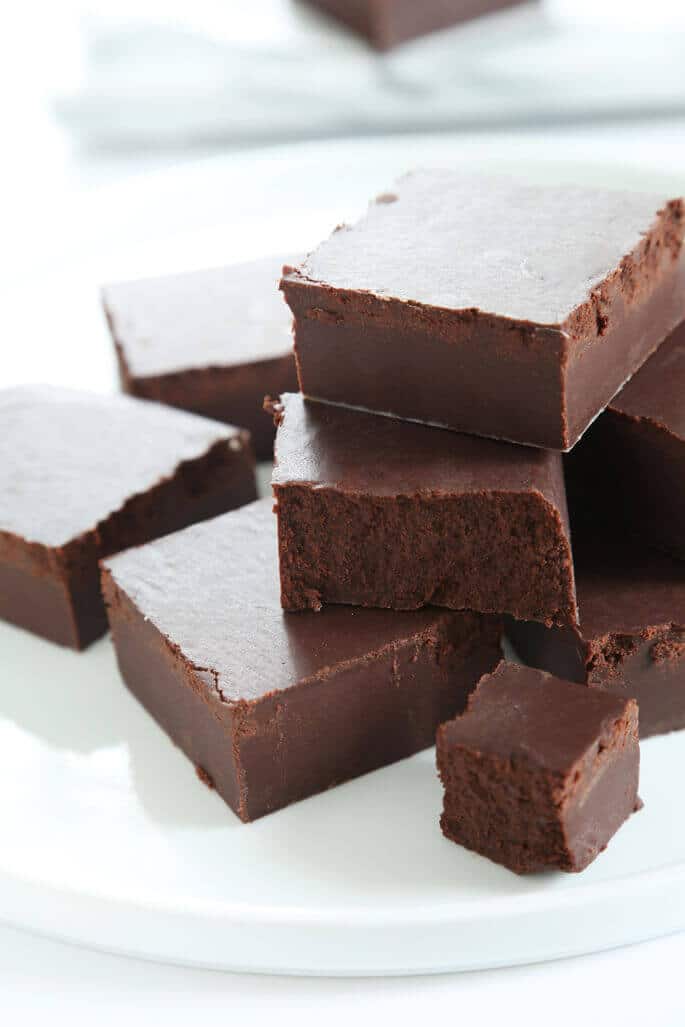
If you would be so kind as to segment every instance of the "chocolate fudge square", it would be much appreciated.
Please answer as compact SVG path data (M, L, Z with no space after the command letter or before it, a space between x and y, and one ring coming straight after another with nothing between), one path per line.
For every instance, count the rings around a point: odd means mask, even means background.
M119 666L128 687L242 820L249 821L342 782L405 757L432 744L437 724L465 706L467 695L482 673L495 666L500 656L498 620L434 610L400 614L337 607L318 614L287 615L279 602L276 531L270 501L265 500L106 561L103 571L103 585Z
M116 348L122 386L129 393L250 429L258 460L272 460L273 425L263 410L263 396L297 388L291 333L291 315L277 288L285 257L270 258L204 271L112 284L103 289L103 304Z
M278 515L282 600L285 610L319 609L323 604L338 603L412 610L429 604L488 613L528 611L525 618L552 624L576 622L576 611L572 561L560 454L506 444L304 400L300 394L289 394L274 405L278 428L272 481Z
M579 519L591 518L611 522L612 532L621 527L645 544L665 550L680 559L685 559L685 324L681 324L618 395L589 431L567 460L567 471L575 516Z
M682 199L585 188L532 186L501 178L467 177L450 170L420 170L401 179L392 191L377 198L359 224L341 227L297 268L285 269L282 287L295 319L295 342L300 388L308 397L544 448L568 451L622 386L685 316L684 205Z
M36 386L11 388L0 393L0 617L58 643L81 650L106 631L107 621L99 585L98 559L254 500L256 494L254 460L247 432L151 403L120 396L98 395L58 388Z
M513 622L508 625L508 633L519 655L528 663L561 677L624 698L635 698L639 704L640 738L685 727L685 578L682 565L664 555L639 545L597 540L584 543L574 534L574 553L580 625L548 630L540 624Z
M335 18L365 38L376 50L385 51L420 36L472 19L521 4L525 0L306 0L309 4Z
M437 730L437 756L439 772L445 791L441 828L447 838L481 854L519 874L555 869L571 872L583 871L603 850L621 825L641 805L637 794L639 771L638 715L636 702L558 679L538 670L502 662L494 673L484 676L469 700L466 712Z

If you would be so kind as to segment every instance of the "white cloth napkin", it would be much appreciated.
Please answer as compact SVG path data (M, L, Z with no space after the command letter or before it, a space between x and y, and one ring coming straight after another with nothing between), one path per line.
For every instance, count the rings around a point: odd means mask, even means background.
M85 62L81 85L57 101L58 116L84 144L98 147L176 145L213 141L258 142L352 133L467 127L483 127L606 116L640 116L685 111L685 4L655 0L648 7L625 0L557 0L528 4L415 41L387 55L376 55L359 39L295 0L188 0L143 1L117 4L117 15L94 14L84 20Z

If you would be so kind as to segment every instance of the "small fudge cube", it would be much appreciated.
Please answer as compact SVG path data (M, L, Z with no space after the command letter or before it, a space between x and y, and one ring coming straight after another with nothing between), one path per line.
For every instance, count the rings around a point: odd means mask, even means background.
M342 782L408 756L432 744L438 723L464 708L468 694L483 673L495 666L500 656L500 621L468 613L428 610L402 614L337 607L318 614L289 615L282 611L279 599L276 532L270 501L265 500L108 560L103 571L103 586L119 666L128 687L242 820L249 821Z
M7 389L0 396L0 617L55 642L81 650L106 631L107 620L100 592L99 559L255 500L256 484L249 432L175 410L123 396L109 396L45 386Z
M282 600L285 610L317 609L328 602L409 610L430 604L489 613L528 611L526 617L554 625L576 621L575 593L561 459L559 454L487 440L305 400L291 393L274 406L278 427L273 484L278 513Z
M247 263L194 272L110 284L103 289L103 303L117 354L122 385L126 392L249 429L258 460L272 460L273 425L263 410L263 396L297 388L291 332L291 315L277 288L285 257L270 257Z
M543 448L569 450L613 396L685 317L684 203L681 199L586 188L536 186L499 178L467 177L456 171L423 169L407 175L371 205L365 217L353 226L342 226L298 267L287 270L281 284L295 318L295 346L301 392L310 397Z
M637 703L558 679L538 670L502 662L494 673L484 676L471 696L465 714L440 727L437 738L438 767L445 791L441 827L446 837L521 874L555 868L576 873L589 865L639 804L637 792L639 773L638 717Z
M574 534L574 555L580 624L552 630L532 622L510 622L507 634L525 662L564 678L626 698L635 698L639 706L640 738L685 727L685 577L681 563L638 544L594 538L590 542Z
M668 339L614 399L566 461L574 512L579 520L588 516L612 523L612 529L625 528L644 544L669 552L681 560L685 559L685 322Z

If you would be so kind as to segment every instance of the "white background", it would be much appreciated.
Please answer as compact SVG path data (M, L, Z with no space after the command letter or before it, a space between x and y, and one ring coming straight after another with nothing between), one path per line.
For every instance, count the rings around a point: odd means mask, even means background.
M466 1023L575 1024L589 1019L592 1023L678 1025L685 1023L682 971L685 960L685 936L677 936L613 952L551 964L432 978L340 981L249 977L158 966L82 950L0 927L0 1023L11 1025L69 1023L74 1027L128 1023L186 1024L213 1016L240 1025L263 1022L347 1024L351 1020L402 1021L439 1017ZM1 99L4 142L2 208L2 267L11 271L14 253L25 252L27 232L34 248L41 247L40 208L57 208L77 191L196 155L145 153L75 154L52 120L45 96L57 81L66 86L78 67L81 52L73 28L74 4L30 2L23 4L0 35ZM685 171L685 122L672 121L643 134L653 160L661 152L670 169ZM576 129L544 135L557 156L573 156L580 138L587 144L587 133ZM623 17L653 15L661 8L682 11L682 5L622 3L605 4ZM626 127L601 130L605 149L614 140L619 151L626 138ZM597 3L579 5L587 17L604 5ZM4 331L0 351L12 345L12 337Z

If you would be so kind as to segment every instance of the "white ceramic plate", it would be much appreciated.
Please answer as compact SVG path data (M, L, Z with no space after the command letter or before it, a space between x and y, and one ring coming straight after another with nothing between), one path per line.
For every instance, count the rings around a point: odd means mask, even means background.
M685 928L685 834L680 793L685 744L682 732L643 745L642 812L630 820L595 864L581 876L551 875L522 879L443 840L437 825L441 796L430 751L244 827L197 779L191 766L128 694L119 679L109 638L79 656L0 623L0 917L10 923L112 951L194 965L269 972L332 974L418 973L504 965L583 953ZM529 177L682 188L682 182L649 169L541 161L541 143L505 160L511 149L443 137L296 147L216 160L84 195L65 210L52 211L40 251L18 247L3 317L3 337L12 341L0 372L3 383L40 378L109 390L114 385L112 357L97 305L96 283L111 277L200 266L312 245L337 222L356 213L400 171L418 161L509 170Z

